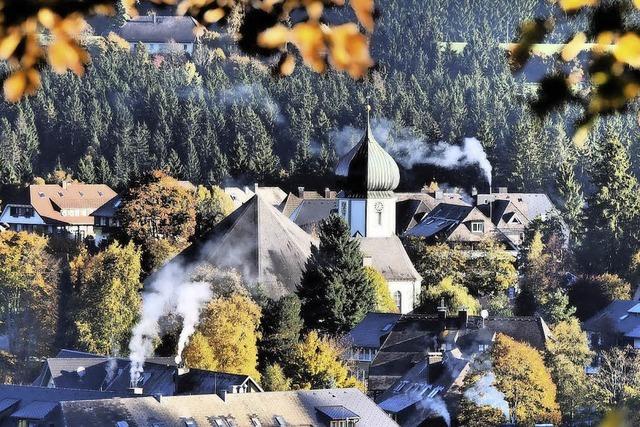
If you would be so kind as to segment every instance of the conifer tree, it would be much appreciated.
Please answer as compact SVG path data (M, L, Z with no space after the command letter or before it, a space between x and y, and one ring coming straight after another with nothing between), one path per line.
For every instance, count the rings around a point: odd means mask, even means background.
M300 338L300 334L303 326L302 320L300 316L301 304L299 298L293 294L282 297L280 300L268 300L263 311L263 316L261 320L262 339L260 343L260 364L264 367L275 364L280 366L286 369L288 365L290 356Z
M337 215L332 215L321 222L319 232L320 244L319 248L312 248L312 253L307 263L298 292L302 302L302 314L307 330L316 329L333 335L346 332L356 325L368 312L374 310L376 302L375 290L363 267L363 256L359 249L359 243L350 236L349 229L345 221Z
M237 134L233 144L231 154L229 159L230 161L230 169L233 176L238 177L248 173L248 165L249 165L247 145L246 141L241 134Z
M92 158L90 155L86 155L82 158L81 158L78 164L78 174L77 172L78 179L84 183L92 184L93 183L97 183L96 178L96 173Z
M270 182L272 180L277 176L279 165L279 159L273 152L273 141L266 133L262 133L257 136L250 162L250 168L256 180L260 183Z
M570 238L573 243L579 243L584 232L584 208L585 202L580 183L576 179L573 166L566 159L560 166L557 183L558 190L563 199L561 208L562 216L568 227L570 234Z

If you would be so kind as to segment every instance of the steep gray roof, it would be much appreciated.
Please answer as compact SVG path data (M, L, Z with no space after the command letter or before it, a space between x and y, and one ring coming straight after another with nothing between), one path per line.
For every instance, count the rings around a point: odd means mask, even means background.
M117 32L119 36L131 43L141 42L148 43L166 43L172 41L179 43L191 43L195 42L196 38L194 31L197 26L197 23L194 18L183 16L146 16L140 16L127 21Z
M333 212L337 212L337 199L306 199L301 201L300 205L292 213L289 218L295 223L306 231L308 232L313 228L318 226L319 222L328 217Z
M406 231L418 224L421 220L431 209L429 209L426 203L419 199L409 199L396 202L396 234L401 235Z
M628 312L633 308L640 305L640 302L633 300L615 300L583 323L583 330L590 331L602 331L620 333L625 334L630 332L640 326L640 315Z
M372 266L382 274L388 281L395 280L410 280L412 281L421 280L421 277L415 268L399 238L396 236L378 238L370 237L356 237L360 244L360 249L365 257L370 257L372 261Z
M239 394L227 394L224 400L216 395L182 396L155 398L151 397L129 398L113 400L99 400L88 402L65 402L60 405L66 426L80 427L87 426L113 426L119 421L126 421L130 426L151 427L152 422L160 422L169 427L185 426L184 419L189 418L200 426L216 425L215 418L224 418L235 421L238 426L252 426L251 418L255 418L264 426L276 426L276 417L280 417L289 426L329 426L330 419L326 414L329 407L342 407L341 411L333 410L328 412L333 416L348 414L352 418L354 413L359 419L358 425L384 427L398 426L375 403L357 389L328 389L326 390L309 390Z
M269 297L278 298L294 291L298 285L312 246L316 241L276 209L256 195L237 209L207 233L169 262L147 280L147 284L172 263L180 263L188 268L194 268L203 264L210 264L217 268L237 270L248 283L261 285Z
M441 233L447 235L454 230L460 223L464 221L474 208L470 206L458 205L445 203L441 203L425 216L421 222L406 232L408 236L424 237L428 238L433 237Z
M479 334L489 330L492 335L496 333L502 333L522 342L526 343L540 350L544 349L548 340L552 338L546 324L542 318L530 316L520 317L489 317L484 322L484 328L481 316L468 316L468 324L462 329L458 315L447 317L443 324L437 315L423 314L402 315L396 323L384 342L372 363L369 372L369 385L371 390L385 390L406 373L417 363L424 360L429 351L435 351L439 350L438 341L442 330L458 330L457 347L470 357L478 350L472 346Z
M399 185L400 179L399 169L395 161L376 141L371 130L369 123L367 123L367 129L361 140L348 153L341 157L335 170L336 176L343 181L344 188L354 193L360 193L368 191L392 191Z
M556 209L555 207L547 195L543 193L519 193L497 192L499 193L485 194L478 194L477 199L477 205L482 205L487 203L492 200L508 200L515 204L528 218L527 219L532 220L539 216L545 215Z
M379 348L381 344L381 338L390 332L394 324L402 315L395 313L368 313L349 333L347 337L351 346L371 348Z

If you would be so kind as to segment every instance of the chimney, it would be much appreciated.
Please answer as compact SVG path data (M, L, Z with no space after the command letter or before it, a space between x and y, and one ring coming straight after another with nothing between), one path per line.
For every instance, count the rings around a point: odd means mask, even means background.
M434 196L436 200L442 200L443 198L443 192L442 190L438 190L433 194L435 194Z
M474 185L471 190L471 193L472 197L476 197L478 195L478 191L476 187Z
M256 195L258 193L258 189L259 187L258 183L254 183L254 187L253 190Z
M498 193L504 194L508 193L508 188L506 187L498 187Z
M304 198L304 188L306 187L299 186L298 189L298 197L300 198Z
M444 369L443 357L442 352L429 352L427 355L427 382L431 384L436 383L443 373Z
M129 394L139 396L143 394L143 388L141 387L130 387L128 390Z
M156 12L154 11L151 12L152 20L154 25L157 24L157 19Z
M331 190L327 187L326 189L325 187L324 193L324 197L327 199L331 198Z
M446 319L447 315L447 308L445 304L444 303L444 297L443 299L442 297L440 306L437 307L437 311L439 320L443 321Z
M70 184L65 180L63 180L61 184L62 188L66 190L68 188L68 184Z
M459 329L464 329L467 327L468 321L468 312L467 308L461 308L458 313Z

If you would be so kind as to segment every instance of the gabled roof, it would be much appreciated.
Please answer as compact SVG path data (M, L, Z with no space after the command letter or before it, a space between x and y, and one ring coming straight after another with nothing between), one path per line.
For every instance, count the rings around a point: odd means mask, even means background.
M125 23L117 32L119 36L131 43L141 42L148 43L166 43L172 41L179 43L193 43L197 38L194 31L198 25L194 18L183 16L138 16Z
M279 209L286 217L290 218L292 214L298 206L302 203L303 199L299 197L292 193L289 193L283 202L280 204Z
M80 225L85 224L92 225L95 219L89 214L111 201L118 196L110 187L104 184L89 184L67 183L62 186L55 184L31 185L29 191L31 204L46 223ZM69 210L82 209L90 212L85 215L62 215L62 209Z
M629 311L634 310L639 305L638 301L630 300L613 300L610 304L588 319L582 324L583 330L598 332L609 332L625 334L630 332L640 325L640 315Z
M458 225L464 221L475 208L471 206L458 205L446 203L441 203L428 213L421 222L406 232L406 235L411 236L430 238L442 233L448 235L453 232Z
M385 390L413 367L417 363L424 360L428 352L439 350L438 336L444 328L448 330L459 330L458 346L470 357L478 349L468 345L474 341L476 335L488 330L492 335L496 333L503 333L519 341L527 343L535 348L543 350L548 340L552 338L546 324L542 318L530 316L520 317L489 317L483 322L480 316L468 316L466 327L462 328L460 318L456 316L449 316L443 321L439 319L437 315L423 314L404 315L397 321L378 352L369 369L369 387L374 390Z
M485 194L478 194L477 199L477 204L482 205L487 203L492 200L507 200L512 202L526 215L529 220L533 220L537 217L545 215L556 209L555 207L547 195L543 193L520 193L498 192L499 193Z
M374 348L379 348L381 345L381 338L390 332L393 326L402 315L395 313L378 313L370 312L349 332L347 337L349 341L350 345L357 347Z
M262 200L260 196L255 196L237 209L207 233L178 255L148 279L147 284L166 268L174 263L180 263L189 269L197 267L202 264L209 264L219 268L237 270L249 284L261 284L269 297L276 298L295 291L311 251L311 246L317 244L315 240L272 206Z
M384 276L387 281L395 281L399 280L404 281L420 281L421 277L415 268L408 255L401 241L397 236L385 237L361 237L356 237L360 244L360 250L365 257L370 257L372 262L372 266Z
M431 210L424 201L417 199L409 199L396 202L396 234L401 235L406 231L412 228L419 223L426 214Z
M292 213L289 217L292 221L305 230L309 227L316 226L320 223L319 222L331 215L332 212L337 212L337 199L322 199L304 199Z
M65 402L60 404L65 426L113 426L119 421L126 421L130 426L151 427L152 420L170 426L184 425L184 418L191 418L199 426L216 425L214 419L229 419L241 426L257 425L252 423L252 418L259 421L262 426L275 426L277 417L290 426L328 426L325 414L329 407L344 407L341 411L329 411L334 416L348 414L352 418L354 413L360 420L357 424L363 426L392 427L397 425L385 412L359 390L350 389L305 390L278 392L227 394L224 400L216 395L182 396L164 397L158 399L151 397L126 398L114 400L97 400L89 402Z

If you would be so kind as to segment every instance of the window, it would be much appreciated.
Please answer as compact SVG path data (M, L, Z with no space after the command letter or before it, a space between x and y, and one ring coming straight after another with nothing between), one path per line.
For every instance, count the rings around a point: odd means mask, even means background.
M480 221L475 221L471 223L471 231L474 233L484 233L484 222Z
M378 225L382 225L382 212L377 212L377 217Z
M276 425L279 427L283 427L288 425L282 416L275 416Z
M480 344L479 347L479 351L481 352L489 350L490 345L488 344Z
M394 294L394 301L399 311L401 311L402 303L402 295L400 291L396 291Z
M197 425L196 421L192 418L184 418L183 420L185 427L197 427Z
M262 427L262 425L257 416L251 416L250 419L253 427Z

